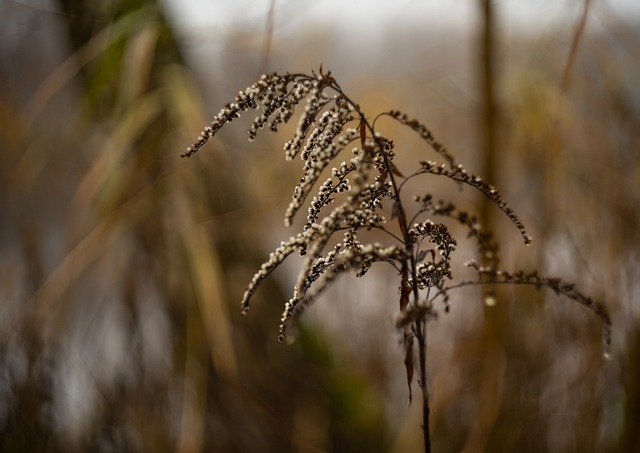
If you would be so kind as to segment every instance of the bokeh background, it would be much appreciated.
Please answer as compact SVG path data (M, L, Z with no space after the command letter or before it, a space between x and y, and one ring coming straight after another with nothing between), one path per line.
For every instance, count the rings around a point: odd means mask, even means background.
M434 452L634 452L640 444L640 66L640 9L635 1L363 1L304 1L0 0L0 452L94 452L409 452L422 450L420 406L409 401L400 336L393 328L397 300L395 275L380 267L360 281L346 279L308 311L292 345L276 344L278 321L299 261L293 259L260 288L249 316L239 316L243 289L271 249L293 233L282 227L282 219L299 167L284 161L281 150L288 133L246 141L247 119L230 125L191 160L178 157L224 103L266 71L307 72L323 64L370 115L395 108L421 120L471 170L496 183L534 237L534 247L525 247L508 221L472 191L427 179L413 191L428 191L481 213L502 243L502 268L533 269L568 280L609 307L614 325L611 357L604 358L600 320L584 307L551 294L514 286L500 291L496 307L485 306L477 288L454 294L451 310L429 326L429 371ZM409 169L414 159L436 159L419 141L388 124L398 145L398 166ZM461 262L473 255L473 244L461 241ZM459 278L471 276L460 266Z

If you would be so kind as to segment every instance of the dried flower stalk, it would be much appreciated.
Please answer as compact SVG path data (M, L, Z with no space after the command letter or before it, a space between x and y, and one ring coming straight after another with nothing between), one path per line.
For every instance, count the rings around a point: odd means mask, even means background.
M284 220L288 227L302 207L307 204L307 217L301 231L275 249L250 282L242 301L243 314L249 310L251 298L261 283L294 251L305 258L291 297L285 304L277 341L284 341L289 326L297 321L306 308L340 275L354 271L357 277L364 276L374 263L381 262L391 265L399 275L399 310L397 325L404 335L404 362L410 394L416 354L419 362L419 382L423 403L425 451L430 451L429 418L426 360L427 347L426 330L428 322L437 316L436 301L442 301L445 313L449 311L450 291L463 286L485 284L523 284L548 288L591 309L603 321L605 347L609 349L611 322L606 307L576 290L573 285L556 278L542 277L536 272L506 272L499 269L498 246L492 234L483 230L477 216L458 210L451 202L434 201L430 193L414 197L417 212L410 220L407 216L407 201L402 193L403 185L410 179L425 175L438 175L477 189L501 210L519 231L526 246L532 241L523 224L494 187L466 171L424 125L397 111L383 112L371 123L358 104L349 98L331 75L320 68L319 74L269 74L238 94L233 102L225 105L182 156L187 157L197 152L225 125L249 110L260 110L249 130L249 139L254 141L259 130L266 126L275 133L279 125L290 121L296 108L306 99L294 137L284 144L285 160L293 160L298 155L303 162L303 174L294 189ZM414 172L405 177L394 165L395 150L393 141L379 134L375 127L376 119L386 115L417 133L445 162L419 161ZM452 219L467 227L469 236L475 239L483 266L474 261L465 263L478 274L475 280L453 283L452 262L457 243L446 225L429 219L426 215ZM385 232L391 244L360 243L358 233L373 229ZM342 234L342 240L327 250L329 242L337 234ZM336 164L338 157L349 152L352 156ZM329 173L321 184L322 175Z

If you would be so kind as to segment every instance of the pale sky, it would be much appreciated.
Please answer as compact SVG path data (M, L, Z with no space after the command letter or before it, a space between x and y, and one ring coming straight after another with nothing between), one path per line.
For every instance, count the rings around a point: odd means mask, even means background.
M379 70L391 56L400 68L414 65L411 49L415 32L420 32L420 36L429 36L425 32L431 31L441 38L437 41L420 42L423 50L430 46L446 47L453 54L463 53L463 40L452 35L450 40L446 40L446 31L451 27L470 33L480 29L480 0L301 0L275 0L275 7L272 49L286 55L305 55L332 68L358 66L360 73L370 70ZM269 8L272 0L161 0L169 13L169 18L180 40L193 52L199 52L192 65L215 64L218 54L238 51L227 48L231 34L244 31L264 36ZM498 29L506 36L524 33L539 36L558 33L569 41L582 13L586 0L494 0ZM621 24L625 31L637 30L640 23L640 0L591 0L586 33L603 30L610 32ZM318 36L338 38L331 41L341 43L328 54L323 54L316 48L291 45L300 37L309 35L306 31L322 31ZM382 46L392 49L393 55L386 55L384 61L374 51ZM264 42L260 39L251 42L254 55L259 55ZM387 43L396 39L395 49L402 49L402 56ZM355 55L360 59L357 63L350 61ZM210 72L210 66L202 69ZM458 61L465 60L461 54Z
M276 0L275 32L310 23L330 23L356 26L364 21L374 24L386 23L423 22L427 27L429 21L450 24L464 25L476 18L479 0L450 0L446 2L438 0ZM264 20L272 0L163 0L175 15L176 22L185 27L247 25ZM510 24L515 27L542 27L555 22L575 19L583 7L585 0L499 0L494 3L503 24ZM640 0L591 0L591 9L594 14L612 13L621 18L640 20Z

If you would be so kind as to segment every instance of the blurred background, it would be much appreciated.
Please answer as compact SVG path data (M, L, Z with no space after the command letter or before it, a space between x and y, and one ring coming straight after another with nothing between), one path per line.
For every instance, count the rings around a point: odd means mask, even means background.
M246 285L273 248L290 235L282 220L300 163L285 163L280 149L290 129L247 142L247 117L228 126L191 160L178 157L222 106L266 71L307 72L322 65L371 116L394 108L421 120L467 168L497 185L534 237L534 247L524 247L518 233L496 209L485 205L475 192L429 178L413 189L447 198L482 215L501 241L503 269L533 269L571 281L610 308L614 327L611 358L604 358L600 320L584 307L549 293L513 287L499 291L497 306L485 306L479 289L455 292L450 312L429 325L429 364L434 452L633 452L640 446L640 89L640 6L634 0L438 1L164 0L0 0L0 433L0 451L193 452L416 452L422 449L420 401L409 402L400 335L394 328L398 283L390 269L374 268L365 278L340 281L309 310L292 345L276 344L278 323L299 263L294 257L257 291L249 317L240 316L240 301ZM383 124L398 145L398 166L407 173L416 159L438 159L418 141L393 124ZM460 263L473 256L473 244L460 240ZM459 267L457 278L472 278L469 270Z

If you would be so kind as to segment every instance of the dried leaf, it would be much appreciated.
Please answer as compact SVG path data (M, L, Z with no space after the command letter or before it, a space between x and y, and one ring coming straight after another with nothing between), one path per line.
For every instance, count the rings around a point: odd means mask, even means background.
M365 149L366 135L366 128L365 124L364 119L361 118L359 126L361 145L362 149Z
M411 293L411 288L408 283L409 274L408 267L407 263L405 261L402 266L401 273L401 288L400 303L399 305L400 311L404 311L409 303L409 297Z
M414 371L413 356L413 352L414 336L410 335L405 337L405 356L404 363L406 370L407 379L407 383L409 391L409 405L412 401L412 393L411 386L413 378Z
M396 202L393 203L392 210L392 217L390 218L394 219L400 217L401 213L401 207L397 200Z
M435 253L434 249L429 249L425 250L420 250L416 257L416 262L422 262L426 258L427 254L431 253L432 260L435 260Z
M389 166L393 174L397 176L405 178L404 177L404 176L398 169L393 162L389 161Z

